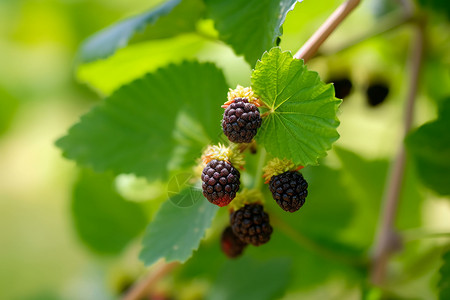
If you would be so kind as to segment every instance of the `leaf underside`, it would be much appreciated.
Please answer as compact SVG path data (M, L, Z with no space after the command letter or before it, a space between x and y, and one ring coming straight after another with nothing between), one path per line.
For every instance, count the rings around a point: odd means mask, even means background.
M296 0L235 0L231 1L213 0L205 0L207 7L208 15L214 20L216 28L219 32L221 39L232 47L237 54L242 55L252 67L265 51L276 45L276 39L282 35L282 26L288 12L294 8Z
M212 220L219 208L205 200L201 190L191 189L190 194L195 204L189 207L177 207L170 200L163 203L153 220L147 228L143 241L143 248L140 254L140 258L146 265L150 265L161 258L165 258L166 262L173 261L184 262L192 256L193 251L197 249L206 231L211 225Z

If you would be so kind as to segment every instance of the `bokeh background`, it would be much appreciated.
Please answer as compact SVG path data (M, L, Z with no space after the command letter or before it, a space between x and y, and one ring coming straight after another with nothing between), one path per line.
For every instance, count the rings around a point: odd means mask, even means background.
M140 236L119 255L101 255L90 250L78 236L74 225L71 204L73 186L79 172L74 162L63 159L54 143L80 116L101 100L104 93L168 62L191 58L214 62L224 70L230 87L249 84L250 69L241 57L237 57L229 47L201 36L196 39L183 37L175 41L156 40L132 47L129 52L120 51L108 61L77 68L76 60L77 49L88 36L116 21L143 11L163 1L137 0L0 0L0 299L113 299L146 270L138 259ZM324 80L351 79L352 93L345 98L340 113L341 125L339 129L341 137L336 146L355 152L367 162L375 160L385 161L391 158L401 142L402 109L407 90L409 45L412 31L407 24L347 48L350 42L378 28L388 20L398 20L399 3L393 1L365 1L333 35L320 51L322 55L309 62L309 68L318 71ZM427 47L414 123L415 127L436 117L438 100L449 94L450 36L449 23L444 15L430 12ZM341 2L329 0L306 0L287 16L281 48L295 52ZM450 230L450 202L421 187L415 178L415 170L411 166L408 171L420 194L420 201L412 202L420 216L422 227L440 231ZM358 299L357 287L344 285L342 277L321 283L321 289L309 287L292 298L304 295L311 299L353 299ZM416 280L404 284L421 299L432 299L434 295L435 272L439 262L438 254L430 251L429 268ZM381 83L389 89L386 101L375 106L368 103L366 90L371 83ZM161 198L161 188L134 182L134 188L140 196L131 198ZM202 281L191 281L184 287L183 297L195 299L209 285ZM340 168L340 163L332 151L327 159L328 165ZM160 56L148 54L155 46L170 49ZM447 239L436 239L421 247L429 248L446 243ZM126 178L116 181L118 190L122 184L130 188ZM206 22L204 31L214 34L211 25ZM148 216L152 215L156 205L148 204Z

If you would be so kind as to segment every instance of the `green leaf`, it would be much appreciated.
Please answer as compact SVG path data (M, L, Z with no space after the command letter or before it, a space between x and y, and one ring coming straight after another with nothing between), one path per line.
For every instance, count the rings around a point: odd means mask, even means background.
M278 48L273 48L268 52L266 52L258 63L252 74L252 88L269 109L256 138L266 149L271 154L276 157L290 159L296 164L304 166L318 164L318 158L325 156L326 152L339 137L336 129L339 124L336 114L341 100L334 97L334 89L332 85L323 83L316 72L308 71L302 60L294 59L290 52L283 52Z
M278 299L284 292L290 280L291 270L290 261L286 259L276 258L266 261L256 261L247 257L243 257L237 260L228 260L224 265L221 272L211 290L208 300L224 300L229 299L238 300L242 299L249 300L253 300Z
M61 148L65 157L76 160L79 164L92 167L97 171L112 170L115 174L132 173L138 176L146 177L149 181L168 178L168 168L175 169L192 166L206 144L219 138L221 130L218 122L223 111L220 106L227 92L227 87L223 73L212 64L201 64L197 62L185 62L179 65L170 65L131 83L119 89L101 104L82 117L80 121L72 127L67 135L56 142L57 146Z
M0 88L0 135L7 131L9 129L11 122L12 122L17 111L19 106L19 100L14 97L1 87Z
M114 189L114 177L110 174L100 174L87 170L83 170L75 186L72 201L72 212L76 230L81 239L93 250L100 253L118 253L134 238L144 229L147 222L147 218L141 206L138 204L127 201L120 196Z
M295 7L296 0L236 0L232 1L212 0L205 0L209 16L214 20L216 28L219 32L221 39L232 47L237 54L242 55L252 67L265 51L276 45L276 41L282 34L282 24L284 23L287 13Z
M143 248L140 254L140 259L147 265L151 265L159 259L164 257L167 262L172 261L184 262L190 258L194 250L198 249L201 240L205 234L206 229L210 227L212 220L219 208L205 200L201 191L192 189L190 194L196 199L192 201L195 205L181 208L174 205L170 200L163 203L153 220L148 226L143 241Z
M99 60L81 65L77 71L77 79L93 87L104 95L108 95L121 86L144 75L149 72L153 72L158 69L170 63L179 63L187 59L194 59L196 54L205 45L205 40L197 35L191 34L177 36L170 39L158 39L131 45L125 48L118 50L115 54L108 58L103 60Z
M303 234L311 237L335 241L339 235L339 233L350 225L353 219L355 210L355 203L352 199L350 188L343 184L339 178L343 175L341 170L335 170L323 165L315 167L309 167L302 170L303 175L308 183L308 196L304 205L299 212L301 218L296 214L283 214L282 218L294 228ZM314 227L309 225L314 223Z
M438 13L445 14L448 19L450 19L450 4L448 0L419 0L418 2L424 7L425 7L429 8Z
M440 279L438 283L439 296L439 300L441 300L450 299L450 251L445 252L442 257L444 261L440 269L439 270L440 275Z
M416 164L419 176L425 185L442 195L450 195L450 136L448 133L450 126L450 98L444 101L437 120L428 123L423 125L408 135L406 139L406 145Z
M87 39L80 49L79 57L82 62L87 62L107 57L113 54L117 49L125 47L128 43L137 33L141 32L142 36L148 39L153 38L160 38L167 37L195 30L195 24L202 14L203 8L202 2L198 0L169 0L146 12L124 20L110 26Z
M387 159L367 160L356 154L348 150L338 147L333 147L342 165L341 175L339 177L343 184L348 187L354 201L354 218L345 233L346 239L350 240L359 247L364 247L368 248L372 245L382 203L383 192L386 182L386 177L388 173L389 163ZM410 162L407 162L406 172L403 181L395 227L401 230L412 228L421 227L422 212L421 204L423 197L420 192L417 177L414 168L410 168Z

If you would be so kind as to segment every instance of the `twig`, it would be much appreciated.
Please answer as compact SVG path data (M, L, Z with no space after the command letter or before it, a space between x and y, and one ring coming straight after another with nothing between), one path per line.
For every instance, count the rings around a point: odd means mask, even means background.
M376 239L374 250L373 263L371 273L371 282L376 285L381 285L384 280L386 271L386 267L390 256L395 249L395 245L398 241L398 237L394 230L394 222L398 207L405 166L405 148L402 142L398 153L391 167L388 178L385 190L383 204L383 209L379 219L378 232ZM414 108L418 85L420 70L423 57L424 35L423 24L417 24L414 39L410 49L412 50L409 87L404 114L403 137L409 132L412 123Z
M155 266L155 268L148 276L137 283L133 286L131 288L123 298L123 300L139 300L147 296L150 291L158 281L180 264L178 262L174 262L170 263L160 262L160 264Z
M357 7L361 0L348 0L336 9L330 16L310 38L298 51L294 56L294 58L301 59L305 61L309 60L317 51L322 44L337 27L349 14L353 9Z
M407 14L403 11L400 13L396 12L388 15L384 17L378 22L377 21L377 26L373 28L367 32L360 35L352 38L335 47L327 47L327 49L323 49L317 53L314 57L323 56L329 56L338 53L361 43L367 40L378 36L384 34L410 22L414 22L415 18L412 14Z

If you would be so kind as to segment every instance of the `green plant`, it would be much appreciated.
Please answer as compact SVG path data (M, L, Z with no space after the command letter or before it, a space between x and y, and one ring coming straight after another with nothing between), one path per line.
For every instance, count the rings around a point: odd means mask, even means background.
M223 299L270 299L295 286L287 281L288 273L295 271L293 282L309 285L300 279L298 269L325 268L330 272L344 273L362 287L363 294L373 297L379 292L371 286L382 286L382 294L395 289L385 285L386 267L392 255L404 241L394 228L404 174L406 149L402 144L388 176L384 207L380 212L381 187L387 167L385 162L368 162L347 150L338 147L333 151L343 168L335 169L328 163L320 163L338 139L338 112L341 101L335 97L333 85L324 83L317 72L309 70L305 63L314 56L322 43L358 4L360 0L349 0L343 4L295 55L280 49L279 44L286 15L299 4L294 0L264 1L170 0L145 13L118 23L93 36L82 46L79 59L81 63L79 77L90 78L92 84L107 96L104 101L82 117L56 144L63 150L64 156L96 171L116 175L131 173L152 182L166 182L185 174L175 193L172 189L165 202L157 202L158 209L145 231L140 258L147 265L152 265L162 258L167 262L177 261L185 264L185 270L202 268L200 261L219 255L217 249L207 243L199 249L200 243L216 217L218 224L228 212L206 201L203 195L220 206L236 203L237 182L225 195L226 177L237 169L229 155L207 167L203 173L203 194L199 187L200 175L195 168L203 151L207 146L225 142L220 122L229 86L221 69L214 64L191 60L176 61L188 53L180 53L175 57L165 57L155 63L155 70L147 74L128 74L129 78L98 79L92 69L96 60L108 57L115 53L126 56L126 51L119 50L134 40L156 41L161 38L180 38L181 33L194 33L208 39L219 39L232 47L236 54L243 56L252 69L247 99L250 105L255 97L263 122L243 140L231 138L236 142L250 142L256 131L255 142L247 145L230 146L232 152L245 155L245 169L241 170L242 186L260 193L265 200L274 232L278 230L285 235L273 238L266 246L268 251L247 249L249 255L241 260L226 263L227 268L238 273L244 267L256 270L273 267L276 274L259 274L260 282L272 282L260 290L251 290L236 296L242 282L225 271L213 282ZM437 121L422 127L410 134L413 107L416 98L420 67L424 59L423 45L425 22L421 15L415 15L406 5L406 17L400 25L408 21L414 21L410 85L405 113L404 133L408 150L421 169L424 182L439 194L448 195L450 141L444 132L448 125L448 100L444 101ZM294 172L301 165L309 184L308 195L314 205L297 210L304 204L304 197L293 207L278 203L286 211L298 211L288 216L277 207L267 186L263 184L263 169L271 159L286 159L291 166L286 171ZM114 234L99 237L87 231L83 237L96 251L119 252L138 234L136 218L133 223L125 219L117 226L129 234L106 249L96 246L100 239L110 239ZM87 198L80 196L98 175L83 171L75 196L78 203ZM201 276L211 279L223 263L218 258ZM106 200L96 212L100 216L109 211L119 214ZM373 256L368 257L377 221L377 214L380 210L378 235L375 239ZM124 212L146 208L128 202ZM127 299L138 299L141 293L133 289ZM222 172L225 164L226 174L211 180L215 171ZM265 260L259 267L249 256ZM163 264L160 271L164 272L175 265ZM212 30L205 19L212 20L217 31ZM79 221L79 231L84 232L85 223ZM325 279L311 277L314 284ZM353 210L359 211L352 222ZM264 22L254 22L255 15ZM368 204L359 202L359 198L367 200ZM290 257L287 262L279 255ZM362 230L352 228L356 223ZM366 281L370 273L371 285ZM235 111L226 116L235 117ZM195 257L187 262L197 249ZM183 273L177 279L183 281Z

